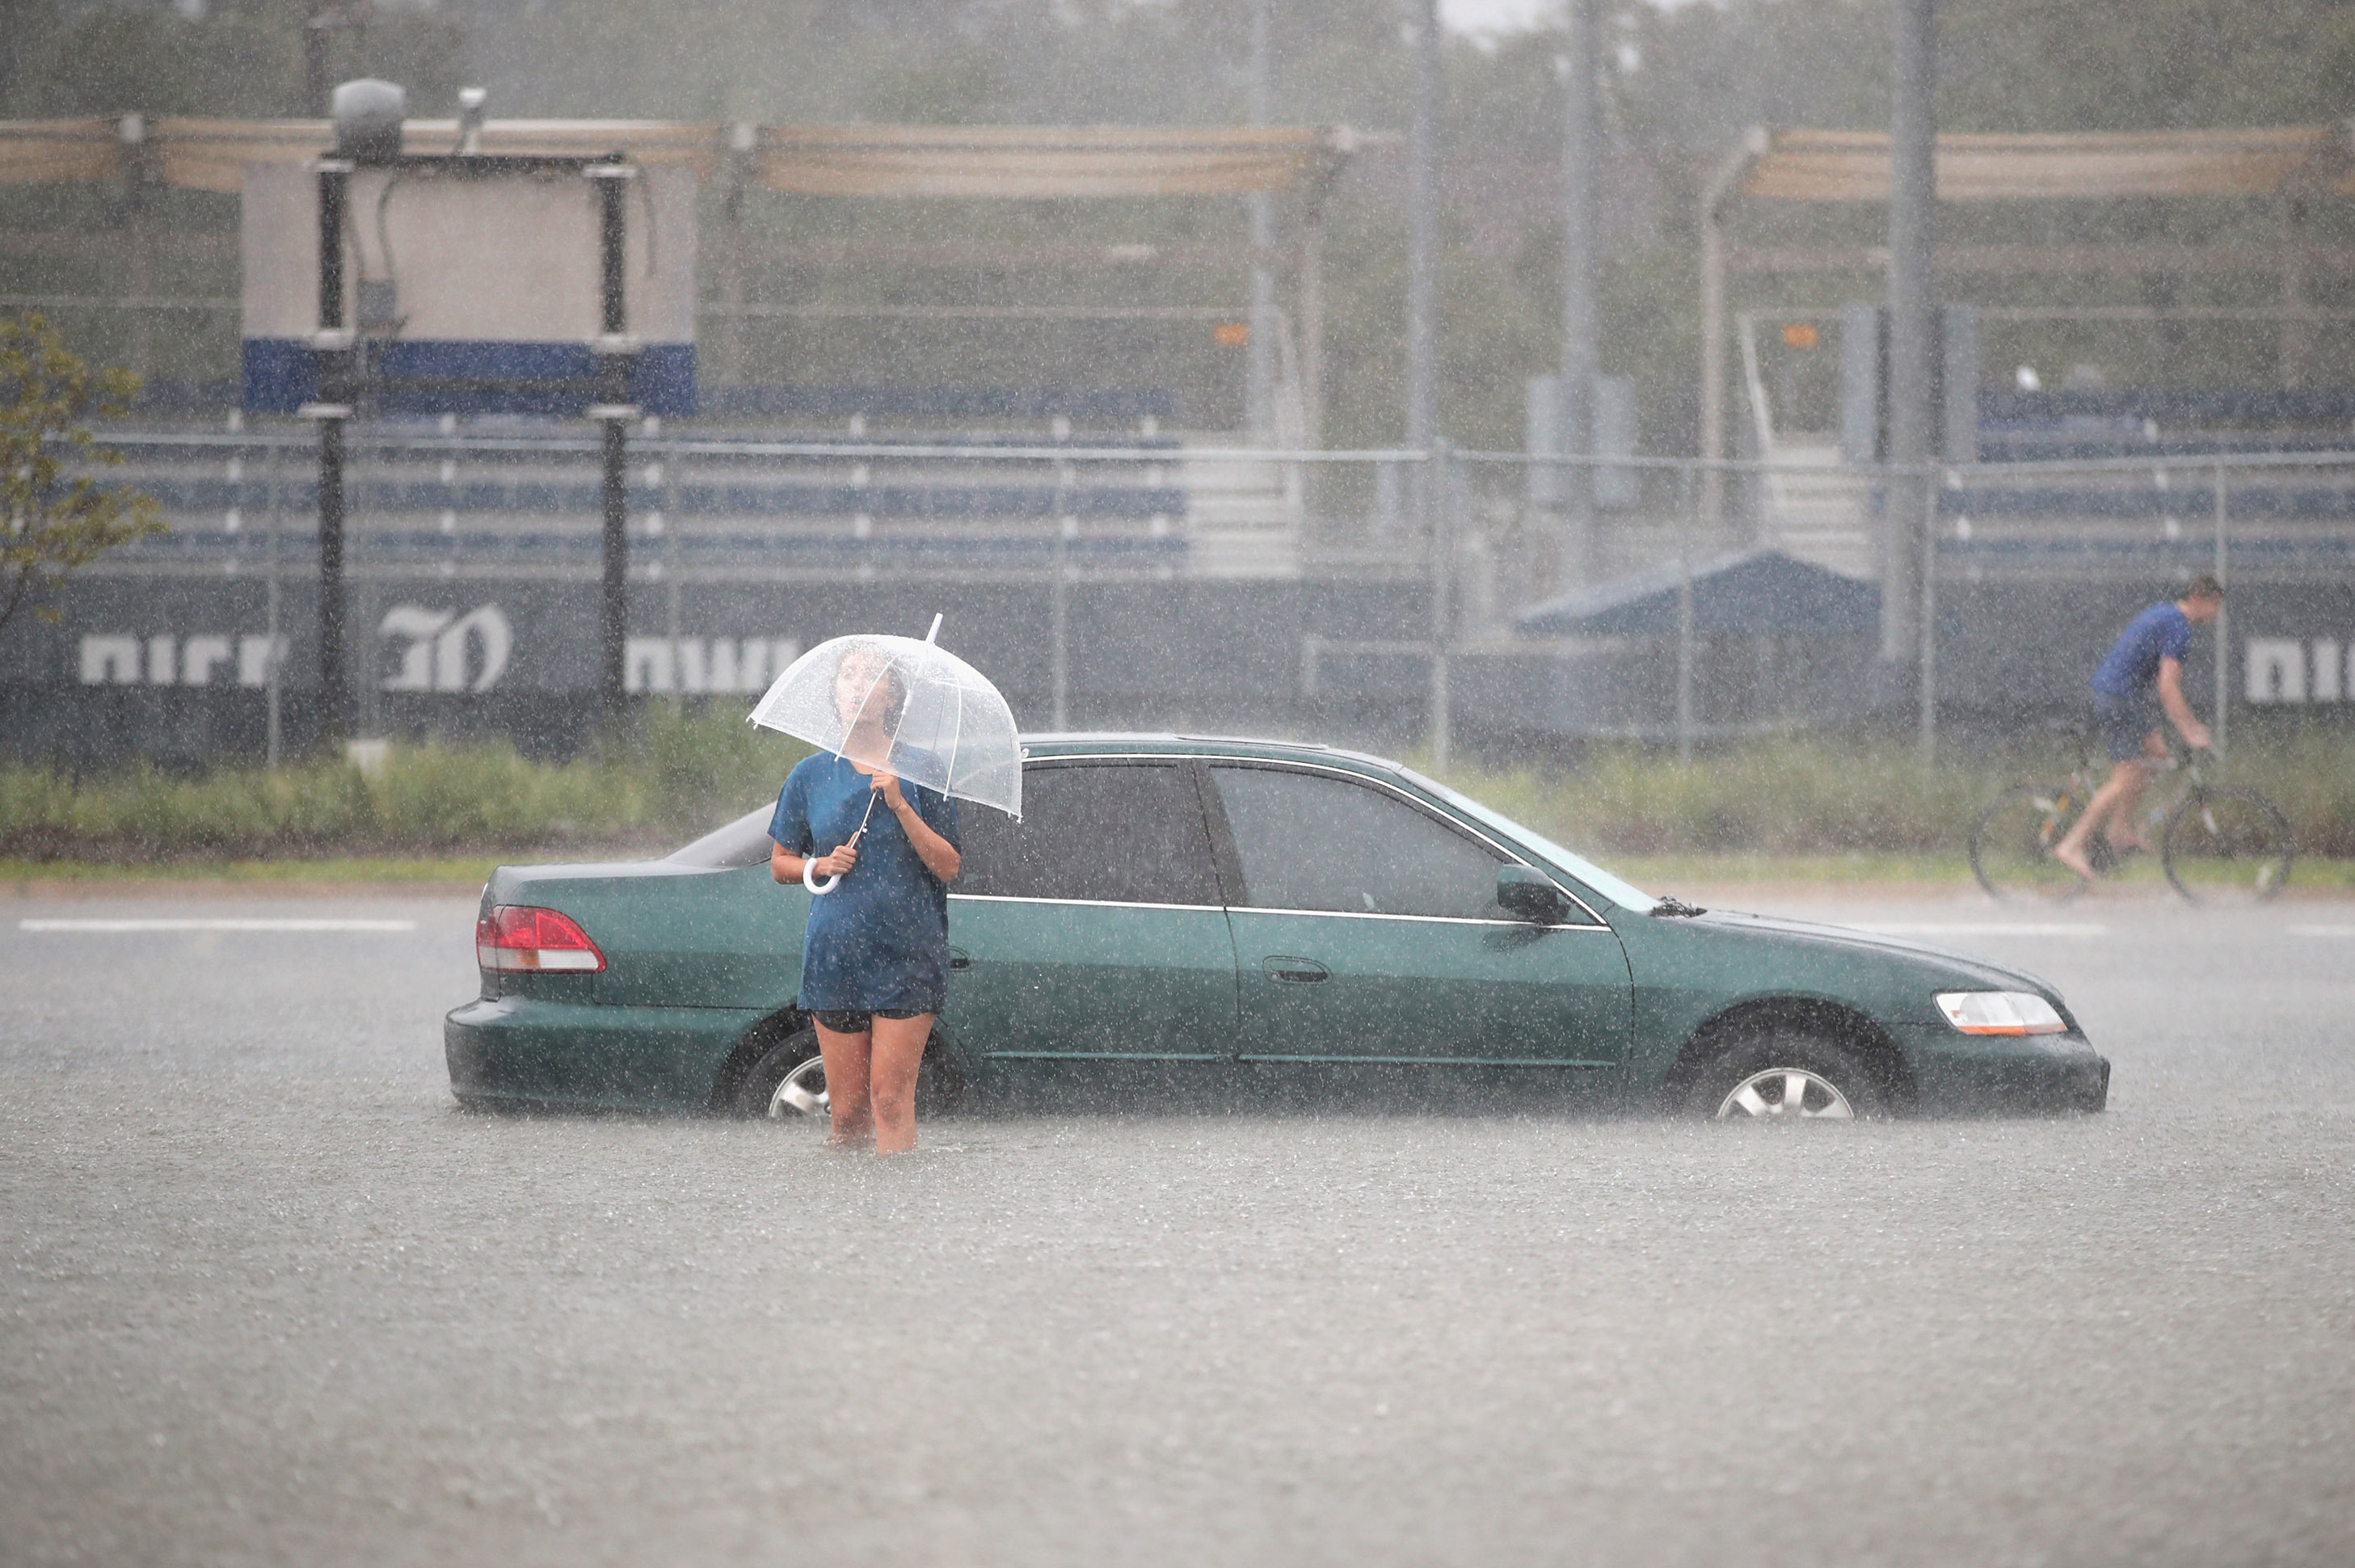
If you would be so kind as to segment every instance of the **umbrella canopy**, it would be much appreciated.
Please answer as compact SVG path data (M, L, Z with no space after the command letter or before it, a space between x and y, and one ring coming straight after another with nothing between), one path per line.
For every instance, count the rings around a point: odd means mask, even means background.
M1022 752L1010 706L988 679L932 641L882 635L858 635L827 640L804 654L778 677L750 715L750 720L941 793L995 807L1019 819Z

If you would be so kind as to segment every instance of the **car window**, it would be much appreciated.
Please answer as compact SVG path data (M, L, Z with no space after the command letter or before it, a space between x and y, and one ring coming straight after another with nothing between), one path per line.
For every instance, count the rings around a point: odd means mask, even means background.
M1589 890L1630 911L1646 912L1660 901L1656 896L1644 891L1552 840L1471 797L1409 770L1400 770L1408 778L1474 820L1555 867Z
M1241 865L1248 905L1258 908L1488 919L1507 919L1495 899L1496 877L1505 858L1388 792L1328 775L1273 769L1221 766L1211 770Z
M1208 834L1189 769L1178 764L1095 764L1033 766L1025 770L1021 822L986 807L967 806L961 815L963 869L951 891L967 895L1216 906L1220 902Z
M764 805L687 845L666 858L673 863L709 869L735 869L768 863L774 845L767 834L774 815L774 804Z

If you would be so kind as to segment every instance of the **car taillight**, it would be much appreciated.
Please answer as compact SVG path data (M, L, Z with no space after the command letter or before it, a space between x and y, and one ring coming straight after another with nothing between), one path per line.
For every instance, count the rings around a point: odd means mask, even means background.
M485 970L593 972L606 968L605 957L578 923L558 911L527 906L496 906L478 919L476 944L478 965Z

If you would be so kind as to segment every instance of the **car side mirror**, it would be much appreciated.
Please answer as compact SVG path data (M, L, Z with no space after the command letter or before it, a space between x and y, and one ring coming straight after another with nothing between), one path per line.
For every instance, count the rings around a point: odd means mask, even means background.
M1568 906L1562 891L1540 873L1525 866L1507 866L1498 869L1496 891L1497 902L1515 918L1540 923L1557 923L1566 916Z

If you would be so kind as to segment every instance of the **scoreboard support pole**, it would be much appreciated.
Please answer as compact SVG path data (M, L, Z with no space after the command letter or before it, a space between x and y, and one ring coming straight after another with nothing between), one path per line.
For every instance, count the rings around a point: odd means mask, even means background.
M602 426L601 657L600 688L602 710L608 723L618 722L626 714L625 651L628 599L627 474L626 431L640 411L626 400L638 346L626 331L625 197L638 171L617 156L585 170L600 193L601 332L596 343L598 402L588 413Z
M352 709L351 680L346 662L346 596L345 576L345 425L354 411L349 400L356 391L356 335L346 321L344 246L350 177L355 165L350 160L328 157L312 165L318 183L318 328L311 341L315 401L304 406L300 414L315 421L319 438L318 489L320 581L318 624L320 684L316 730L322 745L332 745L349 736Z

